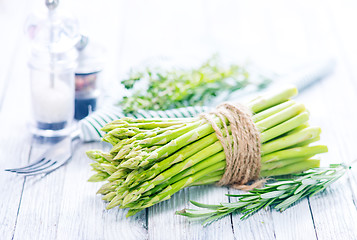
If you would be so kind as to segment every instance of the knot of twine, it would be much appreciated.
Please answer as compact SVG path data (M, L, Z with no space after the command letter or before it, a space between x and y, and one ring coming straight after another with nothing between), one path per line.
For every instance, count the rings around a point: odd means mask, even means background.
M225 171L218 185L230 185L237 189L246 190L250 190L260 186L266 181L262 179L257 181L250 185L246 185L249 181L258 179L261 165L261 150L260 133L256 127L252 119L252 113L247 107L241 104L237 104L223 103L210 113L204 113L199 116L210 123L216 134L218 139L222 145L226 158L226 166ZM213 116L215 114L221 121L223 126L222 130L216 123Z

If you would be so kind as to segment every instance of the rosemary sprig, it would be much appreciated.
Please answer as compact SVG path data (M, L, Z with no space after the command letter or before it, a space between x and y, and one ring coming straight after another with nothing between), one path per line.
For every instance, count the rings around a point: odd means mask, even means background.
M291 205L304 197L311 196L323 190L332 183L339 179L346 171L350 167L343 164L333 164L327 167L314 168L299 174L294 174L292 179L277 179L275 182L267 184L262 188L252 190L245 194L227 194L227 196L238 197L238 201L231 203L223 203L216 205L203 204L191 200L192 204L203 209L184 209L175 213L190 218L196 218L204 220L203 224L206 225L231 213L238 211L244 214L240 219L244 219L259 210L266 207L272 206L277 210L282 211L286 210Z

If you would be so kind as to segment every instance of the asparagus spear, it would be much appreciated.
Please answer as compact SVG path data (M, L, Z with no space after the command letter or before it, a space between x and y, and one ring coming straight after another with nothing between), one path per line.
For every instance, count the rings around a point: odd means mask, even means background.
M223 174L226 164L223 149L211 125L203 119L198 118L176 119L141 119L123 118L110 123L102 129L108 133L102 139L114 145L108 154L100 151L90 151L86 154L96 162L92 166L96 173L89 181L108 181L97 192L104 195L103 199L110 202L107 206L108 209L117 206L130 209L127 215L131 215L145 208L169 198L176 192L185 187L204 184L211 184L220 180ZM314 155L328 151L325 146L308 146L313 142L318 140L321 130L317 127L309 127L307 122L309 115L304 106L289 99L298 93L295 88L288 88L275 94L258 97L247 104L253 113L252 119L261 134L261 176L273 176L302 171L319 165L319 160L313 159ZM222 125L227 124L229 133L231 134L228 121L223 124L221 120L213 115L214 120L225 136Z

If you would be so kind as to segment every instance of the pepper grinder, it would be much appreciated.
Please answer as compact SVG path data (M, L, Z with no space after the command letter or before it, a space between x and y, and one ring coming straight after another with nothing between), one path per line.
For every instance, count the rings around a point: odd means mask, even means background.
M75 119L79 120L87 116L92 112L96 110L97 104L98 99L100 95L102 73L104 62L103 57L104 49L99 45L91 41L89 37L82 35L81 40L77 43L76 47L78 54L77 67L75 71Z
M47 13L42 16L31 15L26 25L26 29L31 42L31 54L28 65L30 69L31 91L31 95L33 115L33 120L31 124L32 131L35 136L46 137L62 137L68 135L71 131L73 126L75 86L74 82L77 53L75 46L80 37L78 27L78 21L73 17L68 16L58 10L59 0L46 0Z

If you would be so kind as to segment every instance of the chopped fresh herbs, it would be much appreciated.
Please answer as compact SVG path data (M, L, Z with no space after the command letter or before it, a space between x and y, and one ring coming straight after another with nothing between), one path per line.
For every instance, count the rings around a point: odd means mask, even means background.
M135 84L146 85L146 89L137 90L130 96L126 96L121 100L120 105L123 109L125 113L131 113L140 109L149 110L164 110L188 106L199 106L206 105L221 93L231 93L237 90L244 88L249 85L253 85L259 88L265 88L270 82L270 80L249 71L243 66L232 64L227 66L220 64L217 56L214 56L197 68L187 69L181 69L177 68L167 69L148 67L143 71L132 70L128 78L121 81L125 88L134 91Z

